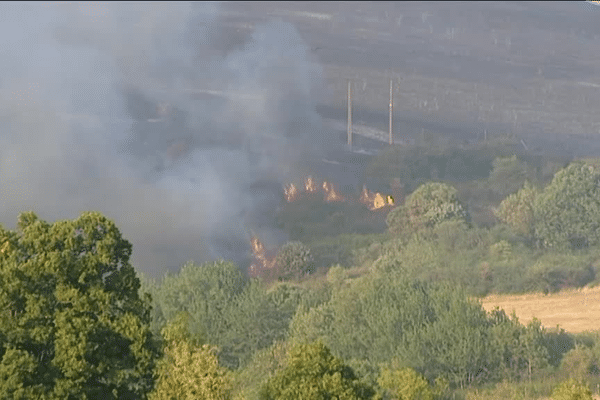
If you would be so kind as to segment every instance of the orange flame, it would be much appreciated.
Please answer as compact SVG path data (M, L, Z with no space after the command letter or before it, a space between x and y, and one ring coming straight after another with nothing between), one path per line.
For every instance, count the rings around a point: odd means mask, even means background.
M308 192L313 193L317 191L317 186L314 181L312 177L313 176L308 176L305 181L305 191Z
M252 253L254 258L254 262L250 265L249 270L249 274L254 277L258 276L262 272L273 268L275 264L275 259L274 255L269 255L264 246L257 236L252 236L251 241Z
M297 198L298 194L298 190L296 186L292 183L287 185L284 188L284 192L286 199L287 202L291 202L295 200Z
M387 195L385 199L380 193L374 193L368 190L364 184L360 198L360 202L366 205L372 211L388 206L394 206L394 200L392 196L388 196Z
M327 202L344 201L344 197L337 193L332 183L325 181L324 181L322 186L325 193L325 201Z

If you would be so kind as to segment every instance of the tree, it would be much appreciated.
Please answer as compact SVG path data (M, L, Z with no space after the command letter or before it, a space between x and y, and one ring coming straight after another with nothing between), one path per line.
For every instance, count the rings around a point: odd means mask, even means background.
M92 212L85 213L75 220L64 220L50 224L41 220L32 211L19 215L17 232L0 228L0 340L0 397L17 399L34 398L59 399L90 398L117 399L144 399L153 384L152 371L159 352L150 332L150 300L148 296L142 299L138 294L140 283L130 262L131 244L123 238L114 223L98 213Z
M275 258L275 264L280 272L280 279L284 280L295 279L308 274L314 271L314 260L309 248L301 242L295 241L291 241L282 246Z
M263 400L331 399L346 400L371 399L378 398L375 390L359 380L352 369L344 364L342 360L333 356L328 348L322 342L316 342L311 344L298 344L292 347L288 355L286 366L267 381L261 389L259 398Z
M600 167L594 164L577 161L556 173L552 181L537 198L534 205L535 219L535 234L542 246L563 249L570 248L577 249L600 244Z
M534 208L535 200L538 192L527 180L523 187L517 193L513 193L503 200L498 208L494 212L495 216L502 222L510 227L512 231L529 238L533 234L534 222Z
M428 228L432 228L445 221L460 220L469 223L470 217L466 209L458 199L456 189L444 183L431 182L422 185L413 192L407 199L405 205L391 212L386 221L391 231L403 229L396 224L405 222L414 233Z
M223 335L229 331L228 321L224 316L249 283L240 269L233 263L220 260L198 265L190 262L183 266L177 274L167 274L160 285L152 287L152 292L157 316L161 318L159 328L163 327L165 323L173 319L180 312L188 312L193 322L190 333L193 336L203 337L207 342L224 348ZM220 362L224 361L221 353Z
M573 379L569 379L555 387L552 393L552 400L591 400L593 399L591 391L588 386L581 382Z
M424 378L414 370L410 368L394 369L384 368L378 380L379 385L390 393L392 400L434 400L434 393L432 389Z
M231 382L229 372L224 368L219 366L214 347L202 343L198 338L193 338L189 333L189 313L180 313L173 321L163 328L162 333L165 344L164 351L164 358L159 361L156 373L156 386L149 396L149 400L194 400L198 399L209 400L218 400L230 398L231 390Z
M488 182L492 190L504 197L518 190L523 184L527 175L527 163L518 159L516 155L511 156L513 157L497 157L493 162L493 168L488 179Z

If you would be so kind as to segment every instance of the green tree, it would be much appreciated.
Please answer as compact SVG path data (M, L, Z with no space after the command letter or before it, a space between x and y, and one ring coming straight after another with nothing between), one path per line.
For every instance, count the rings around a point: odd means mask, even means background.
M432 228L445 221L456 220L461 220L467 223L470 223L470 217L466 209L458 199L456 189L446 184L442 183L433 182L424 184L415 190L407 199L405 204L400 209L389 216L387 222L391 230L401 229L403 228L395 226L399 223L407 223L410 228L413 232L417 232L426 228ZM407 214L402 215L403 211Z
M0 228L0 330L0 397L8 399L30 399L35 398L58 399L92 398L115 399L143 399L153 386L152 371L159 352L150 332L150 299L139 297L140 283L130 262L131 244L123 238L114 223L97 212L83 213L78 219L57 221L51 225L41 220L31 211L19 215L17 232Z
M279 278L283 280L296 279L308 274L314 271L314 261L310 249L302 243L297 241L291 241L282 246L275 258L275 263L280 272Z
M513 193L503 200L498 208L494 210L495 216L502 222L510 227L512 231L529 238L533 234L534 222L534 208L535 200L538 192L527 180L523 187L517 193Z
M528 167L526 162L519 160L515 154L511 157L497 157L493 162L493 168L488 179L489 184L491 189L503 197L515 192L522 186L527 176Z
M173 321L163 328L162 333L165 344L164 349L164 357L158 363L156 374L156 386L149 396L149 400L194 400L198 399L211 400L219 400L230 398L232 386L228 370L219 366L215 350L207 344L201 344L199 338L193 338L189 333L189 315L181 312Z
M569 379L555 387L552 393L552 400L591 400L593 399L591 391L587 385L580 381Z
M321 340L343 359L369 360L374 363L386 362L395 356L401 362L425 375L429 380L444 374L455 384L487 380L485 369L491 365L487 315L480 305L472 303L463 291L449 285L442 286L408 279L402 270L396 273L373 273L349 282L340 289L334 292L330 301L310 310L299 309L290 326L290 340L295 341Z
M434 392L425 379L414 370L410 368L394 369L384 368L378 380L379 385L391 394L390 400L434 400Z
M556 173L552 181L537 198L534 205L535 217L535 233L542 246L562 249L567 248L577 249L600 244L600 166L577 161Z
M591 374L595 373L596 375L600 372L598 367L599 361L596 357L591 349L585 346L576 346L576 347L567 352L563 357L560 364L560 370L570 378L579 379L584 379L589 378Z
M342 360L333 356L328 348L320 342L310 344L297 344L290 350L285 367L268 380L261 389L259 398L265 400L285 400L308 399L320 400L331 399L346 400L371 399L378 398L375 390L359 380L352 369L344 364Z

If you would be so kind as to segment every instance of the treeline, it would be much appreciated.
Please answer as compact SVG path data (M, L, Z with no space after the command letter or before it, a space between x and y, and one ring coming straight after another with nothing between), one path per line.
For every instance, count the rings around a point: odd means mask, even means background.
M600 220L600 167L592 160L573 162L556 172L544 186L514 173L522 183L500 189L505 195L492 210L499 222L490 227L476 223L460 190L447 182L421 183L383 219L386 229L359 236L348 229L346 235L303 240L302 232L277 255L278 269L265 278L251 279L233 262L189 263L157 282L139 275L129 264L132 248L113 222L97 213L85 213L77 219L49 224L30 212L20 215L16 231L0 229L0 397L10 399L300 399L366 399L533 398L552 395L554 399L591 398L590 385L600 384L600 338L597 334L571 335L558 328L546 329L536 319L525 326L498 309L488 313L472 295L491 292L548 291L595 282ZM510 155L492 162L488 183L509 171L523 167L523 161Z
M575 348L576 340L562 331L546 331L537 320L524 327L498 310L488 314L455 285L409 279L400 269L387 271L379 268L357 279L348 279L345 268L333 267L325 279L311 288L284 282L269 288L259 280L250 280L232 263L187 264L178 274L166 276L161 284L146 281L143 286L129 262L132 248L114 224L98 213L85 213L78 219L47 224L32 213L20 214L17 231L0 230L0 373L0 392L3 398L203 399L245 398L260 399L325 398L335 396L340 399L447 398L453 390L507 380L518 382L548 370L571 374L573 365L591 364L582 373L598 370L597 340Z

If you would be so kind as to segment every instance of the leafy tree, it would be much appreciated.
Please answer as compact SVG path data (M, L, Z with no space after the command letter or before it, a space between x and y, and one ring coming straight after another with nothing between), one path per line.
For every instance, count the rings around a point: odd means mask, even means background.
M290 337L292 341L322 340L339 356L345 359L369 360L374 363L387 362L393 357L422 373L429 379L446 374L453 384L486 379L484 368L488 366L490 354L486 314L479 305L470 302L464 292L448 286L409 280L403 272L394 273L373 273L352 281L333 293L330 302L309 310L299 309L290 326Z
M245 366L250 361L252 354L261 349L267 348L275 342L284 338L287 332L289 324L301 299L298 294L290 293L289 288L283 288L269 294L259 281L254 280L246 288L242 294L232 301L228 308L220 315L227 328L215 342L222 348L220 358L225 366L233 369ZM282 298L289 295L288 299Z
M535 234L539 239L542 246L562 249L567 248L577 249L600 244L600 166L577 161L556 173L552 181L537 198L534 205L535 217Z
M563 288L570 287L582 287L595 279L595 271L591 264L589 257L583 255L552 252L547 252L538 259L527 271L524 277L527 290L533 291L543 291L544 293L555 292Z
M181 312L188 312L193 323L190 327L191 335L204 338L207 342L219 346L222 350L225 346L224 336L230 329L226 316L232 305L245 289L249 282L243 272L233 263L220 260L199 265L192 263L186 263L177 274L167 274L160 285L149 286L154 299L155 315L160 320L155 324L160 330L167 322L172 320ZM220 352L220 361L229 368L238 364L228 364Z
M280 279L284 280L297 279L314 271L314 260L309 248L301 242L295 241L291 241L282 246L275 258L275 263L280 272Z
M492 190L503 197L515 192L522 186L526 178L528 168L527 163L518 159L516 155L511 156L513 157L497 157L493 162L493 168L488 179L488 182Z
M408 197L405 204L401 208L405 211L396 211L396 213L388 218L388 225L392 230L400 228L395 224L406 222L413 231L417 232L426 228L431 228L445 221L454 220L462 220L469 224L470 218L466 209L458 199L456 189L446 184L434 182L424 184L419 187ZM406 212L405 217L401 213Z
M534 223L534 207L535 201L538 191L527 181L522 188L517 193L513 193L503 200L498 208L494 210L494 214L499 220L507 225L516 233L529 238L533 233Z
M83 213L78 219L57 221L51 224L41 220L32 211L19 215L17 232L0 228L0 312L0 397L17 399L34 398L59 399L92 398L115 399L143 399L153 386L152 371L159 352L150 332L150 299L139 297L140 283L130 262L131 244L123 238L114 223L97 212Z
M591 374L600 372L598 367L599 361L593 353L592 349L585 346L578 346L565 353L562 359L560 366L561 371L570 378L577 379L583 379L588 378Z
M555 387L552 393L552 400L591 400L593 399L591 391L587 385L580 381L569 379Z
M297 344L290 350L286 366L267 381L260 391L260 399L266 400L327 399L335 398L339 400L370 399L378 398L375 390L359 380L352 369L344 364L342 360L333 356L325 345L320 342L310 344Z
M177 274L167 274L158 288L154 293L157 305L166 321L172 320L178 313L183 311L188 312L201 332L191 332L195 334L204 335L208 343L217 343L217 339L226 328L222 316L223 312L236 297L242 293L248 282L242 271L233 263L221 260L198 265L191 262L184 265Z
M181 313L173 321L163 328L162 333L165 344L164 351L164 358L159 361L156 376L156 386L149 396L149 400L169 400L173 399L186 400L204 399L209 400L218 400L229 398L231 393L231 383L228 371L224 368L220 367L215 353L215 349L206 344L201 345L199 339L191 337L188 330L189 318L188 313Z
M434 400L434 393L432 389L424 378L414 370L410 368L405 368L392 370L384 367L378 380L379 385L391 394L390 400Z

